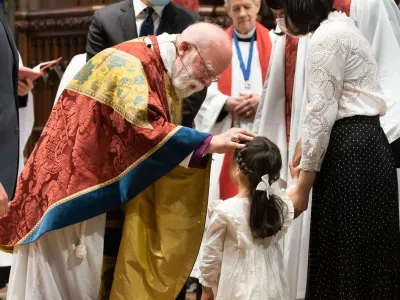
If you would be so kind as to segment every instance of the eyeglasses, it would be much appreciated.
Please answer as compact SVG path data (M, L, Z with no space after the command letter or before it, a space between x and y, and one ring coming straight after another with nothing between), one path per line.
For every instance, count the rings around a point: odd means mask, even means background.
M205 78L211 78L211 81L214 82L218 82L219 80L219 76L215 76L214 73L214 71L209 68L201 55L198 49L195 45L191 44L191 46L195 49L199 56L202 62L203 66L203 72L202 76ZM187 68L183 62L182 58L181 60L182 64L187 72L189 75L191 79L192 77L190 73Z
M219 76L214 75L214 71L209 68L206 63L199 51L197 47L196 46L192 44L191 46L195 49L202 61L204 69L204 73L203 75L207 78L211 78L211 81L214 82L218 82L219 80Z

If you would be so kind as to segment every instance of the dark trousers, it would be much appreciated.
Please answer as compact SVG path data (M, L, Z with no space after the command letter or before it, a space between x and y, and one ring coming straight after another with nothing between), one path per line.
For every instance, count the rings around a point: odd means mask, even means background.
M198 280L194 278L190 278L190 282L195 282L196 284L196 300L200 300L201 299L202 291L202 287ZM187 290L186 284L185 284L182 289L178 296L177 296L176 300L185 300L186 298L186 288Z
M0 289L4 287L5 287L9 280L10 273L11 267L9 266L7 267L0 267Z

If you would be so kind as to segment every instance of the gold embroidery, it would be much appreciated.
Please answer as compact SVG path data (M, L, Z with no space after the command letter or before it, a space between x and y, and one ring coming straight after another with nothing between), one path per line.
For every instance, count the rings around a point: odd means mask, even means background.
M165 72L164 79L164 80L166 91L167 100L168 104L171 123L176 124L181 124L182 118L182 103L183 99L178 97L175 93L174 88L173 88L171 79Z
M129 122L135 126L142 128L153 129L148 119L148 85L141 61L135 57L125 52L112 48L103 51L89 61L80 71L68 85L67 89L87 96L112 108L123 116Z
M178 126L172 130L160 143L145 154L136 161L123 172L118 176L98 185L91 187L69 196L65 198L60 200L49 207L43 215L39 221L27 234L16 243L16 245L21 245L37 228L41 223L49 211L54 208L62 204L70 201L83 195L94 191L107 186L119 180L138 165L145 160L151 155L157 151L177 132L182 126Z

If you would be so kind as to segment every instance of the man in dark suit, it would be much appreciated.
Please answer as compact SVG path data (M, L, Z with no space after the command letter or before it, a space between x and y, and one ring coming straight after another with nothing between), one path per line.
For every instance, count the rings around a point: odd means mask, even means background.
M0 94L0 216L4 215L8 210L8 198L12 199L14 192L18 169L19 147L18 110L18 98L17 94L18 88L18 74L19 56L11 33L8 27L4 13L3 0L0 0ZM0 267L0 289L6 285L10 272L10 266Z
M0 84L0 176L0 216L4 214L8 209L8 203L4 202L4 198L8 199L12 199L14 193L18 167L19 145L18 110L18 74L19 56L13 38L6 21L3 5L3 0L0 0Z
M89 30L86 49L87 53L87 60L91 59L95 55L105 49L129 40L148 35L158 35L163 33L176 34L180 33L190 25L202 19L199 15L167 0L126 0L121 2L108 6L95 12L93 20ZM188 98L184 99L182 125L192 127L193 121L205 98L206 94L206 88Z

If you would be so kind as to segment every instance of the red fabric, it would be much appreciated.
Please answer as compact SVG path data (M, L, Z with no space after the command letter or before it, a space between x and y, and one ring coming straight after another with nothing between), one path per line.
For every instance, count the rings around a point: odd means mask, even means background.
M162 141L175 126L169 122L168 105L161 99L166 99L166 91L163 83L164 71L161 59L143 43L133 42L128 42L115 47L136 57L142 61L149 87L148 100L148 119L154 129L147 129L138 127L128 122L118 113L108 106L96 101L89 97L72 91L64 90L52 111L48 121L17 183L15 197L10 204L10 210L6 217L0 218L0 245L14 245L31 231L50 207L65 198L86 189L105 182L119 175L137 160Z
M257 47L259 55L259 59L262 73L262 77L263 81L265 80L269 64L270 56L272 45L269 35L269 31L257 21L256 26L256 35ZM230 96L232 88L231 89L232 81L232 64L219 76L218 87L219 91L226 95ZM231 26L225 31L232 40L232 35L233 27Z
M334 2L334 6L337 11L341 11L345 13L346 13L347 16L350 16L350 12L351 0L335 0ZM364 0L367 1L369 0Z
M259 23L256 23L256 33L257 47L259 55L259 59L262 73L262 81L265 80L269 64L270 57L272 45L269 35L269 31ZM228 199L236 195L238 191L238 187L233 183L230 177L229 173L233 156L233 152L229 152L225 154L219 180L220 188L220 198L224 200ZM218 87L221 92L226 95L230 96L232 89L232 65L230 65L227 70L226 70L220 75L220 79L218 83ZM231 25L226 31L228 35L232 38L232 32L233 28Z
M195 12L198 12L199 5L199 1L197 0L173 0L173 2L182 6Z
M298 45L299 39L290 37L289 35L286 36L285 55L285 117L286 131L287 141L289 144L290 134L291 118L292 104L292 100L294 84L294 80L296 68L297 55Z
M286 37L285 54L285 117L286 131L287 141L289 144L290 134L291 119L292 105L292 100L294 84L294 80L296 68L298 46L299 38L293 38L287 35ZM334 7L339 11L345 12L349 17L350 11L351 0L335 0Z

